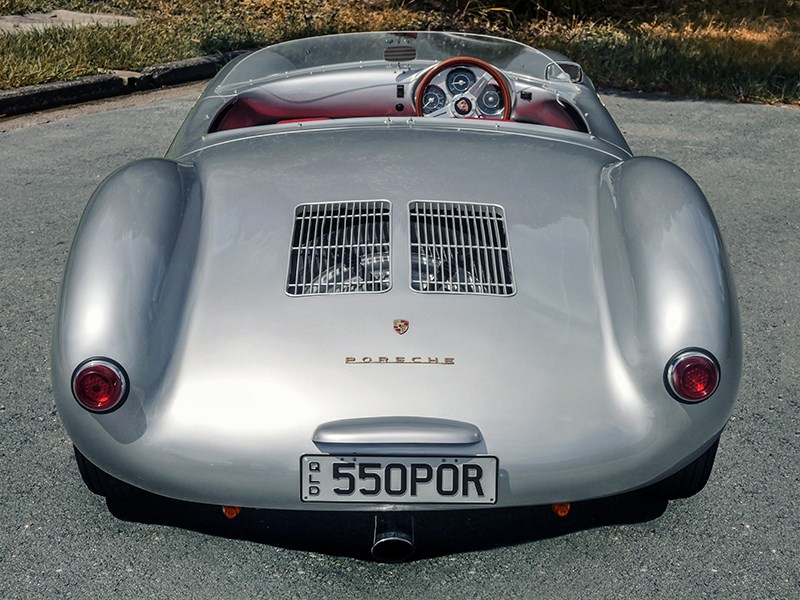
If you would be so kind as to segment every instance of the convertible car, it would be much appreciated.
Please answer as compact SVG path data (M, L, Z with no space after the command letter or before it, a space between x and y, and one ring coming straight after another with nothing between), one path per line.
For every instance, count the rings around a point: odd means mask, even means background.
M80 222L66 267L52 348L53 393L85 483L93 492L115 499L145 491L175 499L220 505L230 518L243 508L373 512L375 516L374 555L381 560L399 560L413 552L413 512L551 504L560 515L574 502L644 489L664 499L687 497L703 489L738 391L741 371L740 325L730 269L714 217L701 190L683 170L659 158L635 157L580 66L559 54L488 36L434 32L338 34L272 45L231 62L212 80L185 120L165 158L143 159L116 170L96 190Z

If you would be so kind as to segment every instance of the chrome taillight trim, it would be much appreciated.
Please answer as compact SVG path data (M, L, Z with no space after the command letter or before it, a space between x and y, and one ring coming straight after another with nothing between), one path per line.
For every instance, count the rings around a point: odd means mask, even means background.
M90 412L101 414L112 412L120 407L126 401L129 390L129 380L126 371L115 361L108 358L100 357L96 357L85 360L77 366L73 372L71 380L71 390L76 401L82 408ZM112 405L106 408L100 409L96 409L88 406L78 398L78 393L76 387L78 376L87 370L97 366L101 366L110 369L118 378L120 382L120 388L119 399Z
M688 404L694 404L705 401L713 395L718 388L721 378L721 372L719 363L714 355L704 349L698 348L687 348L676 353L667 363L664 373L664 382L669 392L675 399ZM716 382L712 391L700 398L690 398L683 395L675 388L674 379L675 371L682 362L693 357L700 357L709 361L715 369Z

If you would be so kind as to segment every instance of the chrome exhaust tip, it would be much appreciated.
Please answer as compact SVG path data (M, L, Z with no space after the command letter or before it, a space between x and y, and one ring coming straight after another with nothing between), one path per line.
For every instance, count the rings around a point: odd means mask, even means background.
M414 515L401 513L385 513L375 515L373 543L371 553L374 559L379 562L392 563L403 562L411 558L415 551L414 538Z

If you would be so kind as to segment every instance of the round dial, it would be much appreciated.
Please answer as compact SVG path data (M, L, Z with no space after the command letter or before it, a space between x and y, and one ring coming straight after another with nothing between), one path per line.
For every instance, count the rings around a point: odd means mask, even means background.
M445 107L447 100L446 94L442 89L435 85L428 85L424 92L422 100L422 109L424 115L430 114L439 110Z
M486 87L481 95L478 99L478 107L483 113L490 114L496 114L503 110L504 106L503 99L498 86L491 84L486 86Z
M452 94L464 94L477 80L475 74L470 70L462 67L451 70L448 74L446 81L448 89Z

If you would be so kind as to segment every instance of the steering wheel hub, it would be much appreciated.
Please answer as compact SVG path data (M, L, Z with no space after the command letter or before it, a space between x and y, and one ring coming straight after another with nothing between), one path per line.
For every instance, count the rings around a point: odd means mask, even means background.
M468 98L463 97L454 102L453 107L454 111L458 114L462 116L466 116L470 114L473 109L473 105Z

